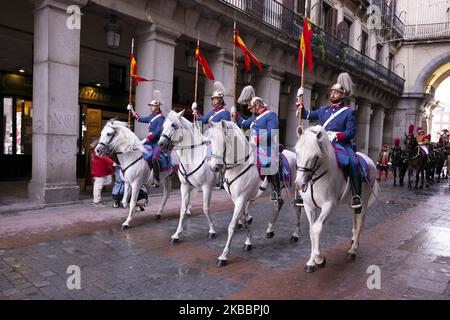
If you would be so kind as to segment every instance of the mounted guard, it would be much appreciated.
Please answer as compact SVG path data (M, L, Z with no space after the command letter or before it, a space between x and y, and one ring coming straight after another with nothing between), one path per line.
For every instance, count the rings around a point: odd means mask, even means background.
M344 97L352 95L352 81L350 77L347 73L343 73L338 76L337 83L330 88L329 95L331 104L312 111L304 109L303 105L297 103L297 110L303 107L302 118L308 120L318 120L327 133L329 139L337 149L342 149L348 155L349 161L346 170L349 176L352 193L351 208L360 210L362 206L361 196L362 176L359 168L358 159L356 158L352 143L356 130L355 112L351 108L344 105ZM303 96L303 88L301 87L298 91L297 97ZM302 201L299 199L298 203L301 205Z
M244 129L250 129L251 143L257 147L257 163L259 171L261 175L267 175L270 182L273 188L273 192L271 198L272 201L277 201L280 209L284 202L281 197L281 190L279 172L279 150L278 131L279 129L278 116L275 112L271 112L269 106L259 97L255 96L255 92L252 86L246 86L243 90L237 102L247 104L249 110L253 115L246 120L237 112L234 106L231 111L237 125Z
M199 121L203 124L209 124L209 126L211 122L220 122L221 120L225 120L230 121L231 117L230 118L230 113L225 107L225 103L224 99L225 93L225 89L222 83L218 81L214 82L215 90L212 94L211 98L212 110L203 116L198 112L197 102L193 102L192 106L192 110L194 115L197 119Z
M133 115L136 120L141 123L148 123L149 135L142 140L142 144L151 146L150 154L152 165L154 181L155 182L151 185L158 188L160 184L160 167L159 158L161 150L158 145L158 141L162 132L164 122L165 118L162 114L161 107L163 104L160 91L155 89L153 93L153 98L149 104L151 113L147 117L142 117L136 112L132 110Z

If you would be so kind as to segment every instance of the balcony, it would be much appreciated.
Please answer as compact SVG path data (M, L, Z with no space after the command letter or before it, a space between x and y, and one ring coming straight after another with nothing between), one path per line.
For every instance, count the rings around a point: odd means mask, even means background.
M426 24L410 25L406 25L405 27L404 40L439 40L444 39L448 40L450 37L450 22L444 22L442 23Z
M404 35L404 31L405 27L403 23L397 16L394 9L389 6L385 0L372 0L372 6L376 6L380 8L381 18L381 29L375 31L384 37L390 40L398 40L402 39Z
M341 64L351 69L356 73L359 72L378 80L385 86L391 88L399 94L403 93L404 84L404 80L396 74L357 50L334 37L312 23L314 36L312 40L313 53L317 62L321 56L324 61L326 58L331 59L337 64ZM303 17L274 0L219 0L219 1L256 19L270 27L282 32L297 42L299 42L302 31L303 23Z

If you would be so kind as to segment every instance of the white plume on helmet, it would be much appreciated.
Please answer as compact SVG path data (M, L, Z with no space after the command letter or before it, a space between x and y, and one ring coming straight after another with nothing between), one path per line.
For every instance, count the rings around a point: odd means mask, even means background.
M161 92L158 90L154 90L153 92L153 96L152 101L148 104L151 105L159 105L159 106L163 105L163 102Z
M337 83L332 86L331 89L343 91L346 96L352 96L353 92L353 82L349 74L345 72L340 74L339 75L337 79Z
M246 86L245 86L241 92L241 93L237 101L240 104L249 104L254 97L256 96L254 88L250 85Z
M222 83L218 81L217 80L214 84L215 90L212 95L211 98L223 98L225 95L225 89Z

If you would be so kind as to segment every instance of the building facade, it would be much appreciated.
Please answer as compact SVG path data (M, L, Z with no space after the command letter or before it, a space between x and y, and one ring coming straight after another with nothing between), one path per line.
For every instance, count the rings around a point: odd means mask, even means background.
M305 1L239 0L33 0L19 0L2 4L0 31L0 68L7 77L27 77L27 95L2 89L3 164L30 151L31 180L29 186L29 198L46 203L77 201L79 192L76 179L86 140L97 135L105 120L114 117L127 118L129 63L131 38L135 38L135 51L140 75L151 81L140 83L132 96L138 113L146 114L153 90L160 89L164 103L162 110L166 113L173 108L186 109L188 114L194 97L195 70L192 61L197 38L217 80L222 82L226 89L225 101L229 107L234 105L232 43L234 20L248 48L264 64L262 73L256 69L246 72L242 56L238 52L237 93L247 84L253 84L257 94L279 114L282 142L290 149L296 144L295 96L301 81L297 63L299 40L302 30ZM396 14L397 10L393 1L352 1L315 0L305 10L313 23L313 47L314 73L305 70L305 105L313 109L326 104L329 87L335 82L339 73L348 72L354 81L354 94L346 102L356 110L358 127L355 141L359 149L375 159L383 143L391 143L396 136L396 108L402 98L404 83L402 72L396 66L405 27ZM201 75L199 81L199 103L204 112L209 112L213 83ZM105 31L111 24L120 26L120 46L114 49L106 46ZM142 138L146 133L146 125L135 124L135 132ZM20 121L20 130L29 133L18 140L13 134L18 131ZM371 9L381 12L377 21L369 13ZM238 106L238 111L246 112L243 106Z

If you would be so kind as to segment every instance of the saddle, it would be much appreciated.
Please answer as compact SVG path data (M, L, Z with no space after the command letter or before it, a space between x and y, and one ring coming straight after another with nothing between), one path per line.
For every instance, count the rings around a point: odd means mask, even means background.
M289 163L285 155L281 154L285 147L283 145L279 145L279 156L278 160L276 164L278 167L278 173L281 183L286 186L291 187L293 182L293 176L290 168ZM263 150L259 149L257 151L257 164L260 177L261 180L264 180L266 176L262 174L262 171L269 168L271 163L271 157L266 154Z
M179 167L179 164L175 155L173 151L169 153L161 152L158 158L158 161L160 165L160 172L164 172L166 171L173 172L177 172ZM143 154L144 159L147 163L150 169L152 169L153 165L152 163L153 149L151 145L146 144L145 143L144 148L148 151Z
M342 171L346 180L348 177L348 168L350 165L350 156L347 152L341 145L337 144L333 144L334 149L337 163L338 166ZM370 177L369 168L367 163L364 159L359 153L355 153L356 157L358 161L358 166L361 173L361 177L363 178L363 182L370 181Z

